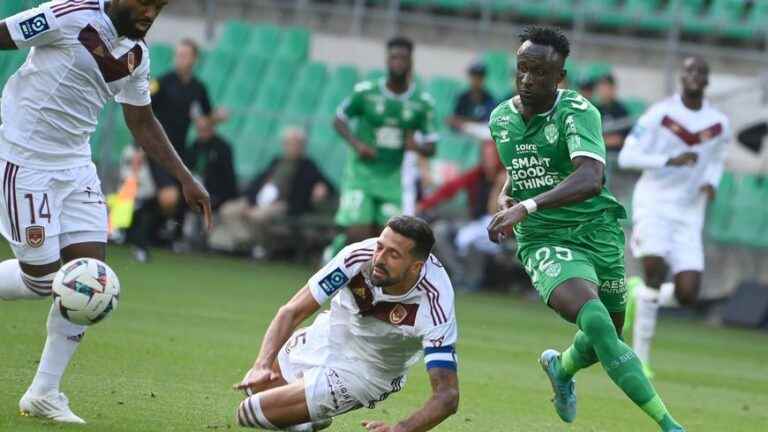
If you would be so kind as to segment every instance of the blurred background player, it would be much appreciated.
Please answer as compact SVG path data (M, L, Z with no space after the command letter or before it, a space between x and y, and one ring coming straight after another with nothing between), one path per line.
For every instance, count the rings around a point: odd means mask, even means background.
M434 237L429 224L415 217L400 216L391 219L379 236L348 246L312 277L304 288L279 310L265 334L258 358L238 389L244 389L249 396L237 409L236 418L241 426L273 430L310 431L328 428L333 417L364 407L371 409L405 386L407 370L418 361L422 348L433 395L422 407L394 426L378 421L363 421L365 430L377 432L430 430L457 411L459 399L456 353L457 327L454 311L453 291L449 277L435 256L431 255ZM298 326L330 301L330 311L319 314L309 327L297 330Z
M631 244L634 255L642 260L644 280L638 278L632 283L630 304L635 303L634 312L633 347L649 373L650 349L660 306L692 305L698 298L704 266L704 255L702 234L708 202L713 200L723 172L726 147L731 139L730 125L726 116L708 103L704 96L709 80L709 65L701 57L688 57L684 61L680 78L681 92L652 106L638 121L619 156L619 162L622 168L642 169L643 173L636 185L633 200L633 217L634 227ZM671 272L673 282L665 282Z
M624 233L618 221L626 217L625 210L604 186L605 150L599 112L590 102L573 90L557 90L565 75L564 64L570 52L569 40L558 29L531 26L520 35L521 45L517 52L516 82L519 95L497 107L491 116L490 130L508 174L507 183L499 199L501 211L495 215L488 229L490 238L496 242L514 234L518 243L518 255L543 301L566 320L579 326L573 344L562 354L554 350L543 351L540 359L541 365L551 382L555 394L554 407L563 421L572 422L576 417L575 373L600 361L613 382L664 431L683 431L682 427L672 418L650 382L643 373L642 364L634 353L619 337L623 325L625 306Z
M408 38L396 37L387 42L387 77L382 79L359 82L355 87L353 94L343 101L333 125L354 151L348 161L341 189L340 204L336 217L336 224L345 229L345 233L337 237L326 254L326 258L337 252L347 243L354 243L376 235L389 218L404 212L411 213L415 211L416 194L408 190L416 180L413 172L417 155L426 157L434 155L437 137L433 99L412 78L414 44Z
M149 52L143 39L160 12L168 4L166 0L114 0L108 3L103 1L51 2L0 21L0 49L7 50L34 47L24 65L9 79L3 91L0 137L0 163L5 173L0 228L17 259L0 262L0 298L7 300L49 298L53 279L63 263L83 256L104 260L107 240L107 213L99 179L91 157L89 139L96 127L98 114L110 98L122 104L126 122L137 142L182 185L183 194L191 207L205 211L206 221L211 222L208 193L192 176L175 151L153 113L149 89ZM35 378L19 403L22 414L48 418L57 422L85 423L69 409L67 397L59 389L61 378L87 328L67 321L56 308L51 307L47 324L48 335Z

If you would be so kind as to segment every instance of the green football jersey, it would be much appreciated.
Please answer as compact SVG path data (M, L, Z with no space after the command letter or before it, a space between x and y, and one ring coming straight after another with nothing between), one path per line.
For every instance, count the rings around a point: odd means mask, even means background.
M405 132L409 130L420 132L424 141L433 142L437 140L433 98L429 94L417 88L413 83L405 93L398 95L393 93L386 88L385 79L374 81L364 81L357 84L352 95L343 101L336 114L341 118L350 120L353 134L364 143L376 149L377 155L373 160L363 160L353 151L348 159L343 186L348 189L360 189L370 194L387 199L399 199L402 193L402 167L405 150L404 145Z
M551 111L534 116L527 124L510 99L500 104L493 112L489 123L491 134L496 143L500 158L507 171L511 185L508 194L517 201L528 199L554 188L575 170L570 159L581 156L589 157L605 163L606 152L602 136L601 116L596 108L575 90L559 90L555 104ZM523 237L538 237L559 228L568 228L595 220L607 213L617 219L626 218L625 210L604 185L600 194L585 201L553 209L541 209L531 215L516 227L516 234Z

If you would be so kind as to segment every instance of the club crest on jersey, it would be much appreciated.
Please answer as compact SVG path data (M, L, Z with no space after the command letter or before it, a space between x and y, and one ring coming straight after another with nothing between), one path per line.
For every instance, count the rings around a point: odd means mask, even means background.
M546 267L544 271L547 276L552 278L556 277L561 273L562 267L560 263L555 262Z
M19 24L22 34L25 40L29 40L35 36L50 30L50 26L44 13L41 13L24 21Z
M319 285L326 294L330 296L340 288L350 281L344 272L339 268L337 268L329 274L321 280L320 279Z
M131 74L134 72L136 64L136 60L135 55L133 52L129 52L127 58L127 65L128 69Z
M552 123L550 123L545 127L544 132L545 136L547 140L550 144L554 144L557 140L559 134L556 126Z
M389 317L390 322L394 325L398 325L402 323L408 316L408 312L405 307L401 304L397 304L391 311Z
M34 225L26 228L26 241L29 246L33 248L39 248L44 244L45 240L45 231L44 226Z

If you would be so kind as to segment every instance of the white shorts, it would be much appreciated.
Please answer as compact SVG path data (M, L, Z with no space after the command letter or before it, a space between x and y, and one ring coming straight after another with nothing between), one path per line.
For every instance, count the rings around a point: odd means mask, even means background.
M278 362L283 377L289 384L303 378L305 386L305 394L311 420L316 421L334 417L362 407L374 408L376 402L383 401L392 393L401 389L405 381L404 377L399 378L394 390L387 391L378 388L372 383L354 372L354 364L349 367L326 366L329 350L329 319L330 313L320 313L311 327L297 330L279 352Z
M59 261L61 249L73 244L88 242L107 242L107 209L96 169L93 164L72 169L47 171L24 168L7 161L0 159L0 168L4 174L3 183L3 193L0 199L0 232L8 241L16 257L22 262L32 265L44 265Z
M687 221L683 220L672 220L659 214L653 214L649 213L635 216L631 244L633 255L638 258L646 256L658 256L664 258L674 275L683 271L704 271L704 256L702 236L703 223L696 218Z

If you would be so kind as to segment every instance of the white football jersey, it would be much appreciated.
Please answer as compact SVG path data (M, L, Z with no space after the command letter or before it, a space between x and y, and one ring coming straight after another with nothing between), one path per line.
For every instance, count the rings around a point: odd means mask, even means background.
M664 207L670 217L691 218L691 212L703 218L706 205L706 197L700 190L702 186L709 184L717 188L723 172L726 149L731 140L731 130L727 117L706 101L700 110L692 111L683 104L680 95L675 95L652 106L639 120L626 140L619 156L619 163L622 168L642 169L643 173L636 186L633 199L635 212ZM668 160L685 152L694 152L699 156L694 166L675 167L665 166Z
M457 339L457 325L454 313L454 293L449 277L438 259L431 255L426 262L419 280L409 292L400 296L386 295L380 287L373 286L368 277L377 239L373 238L347 247L310 279L308 285L314 297L321 305L332 299L330 311L330 347L325 365L331 367L353 368L356 372L384 387L396 379L405 377L408 369L420 359L422 349L427 369L438 367L456 370L457 364L455 346Z
M45 170L69 169L91 163L90 136L96 129L98 117L104 105L112 98L119 103L142 106L151 104L149 88L149 50L144 42L118 36L116 29L104 9L106 0L72 0L50 2L5 19L10 35L19 48L32 48L27 60L7 82L2 97L2 125L0 129L0 157L23 167Z

